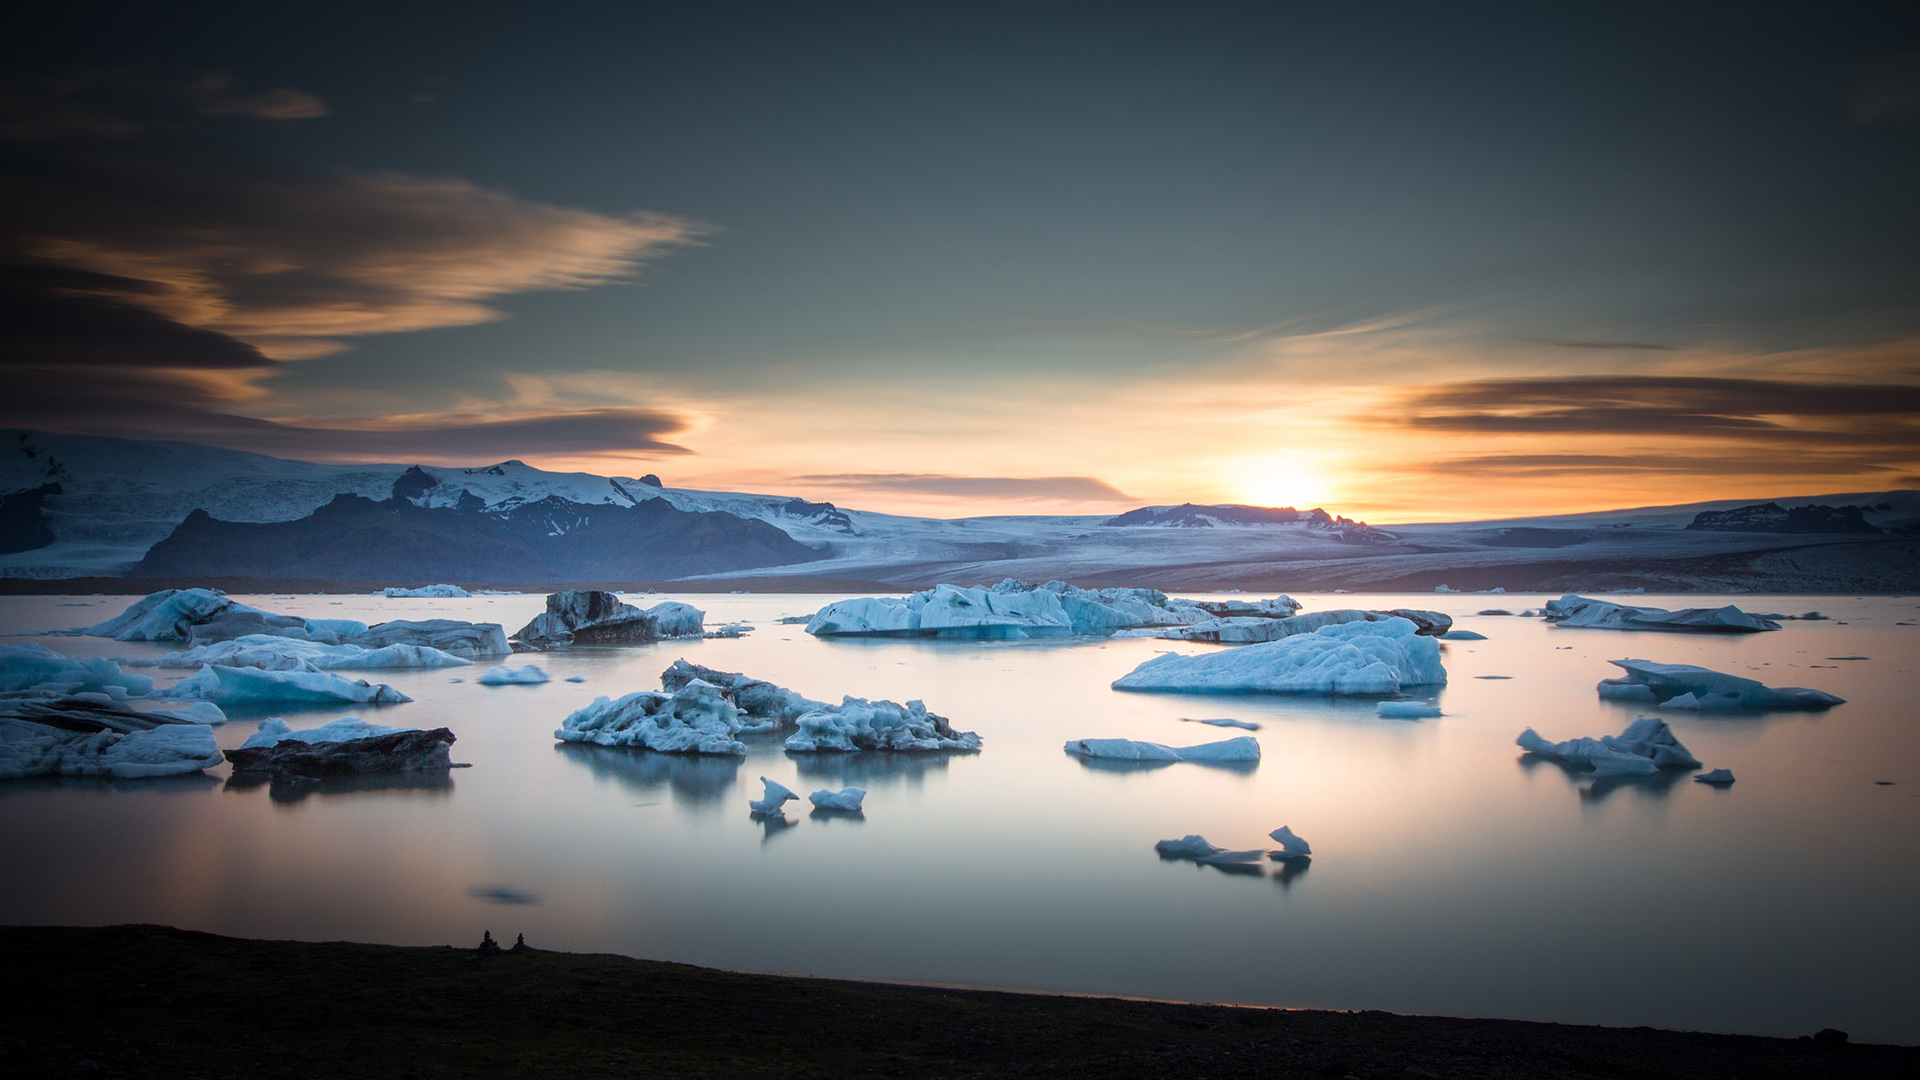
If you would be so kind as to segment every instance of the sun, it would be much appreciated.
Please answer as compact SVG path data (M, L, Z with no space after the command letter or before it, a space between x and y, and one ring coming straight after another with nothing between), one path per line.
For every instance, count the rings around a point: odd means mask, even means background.
M1329 478L1325 461L1318 456L1299 452L1287 452L1237 460L1230 463L1228 486L1239 500L1247 504L1265 506L1291 506L1301 509L1323 506L1333 501L1335 489Z

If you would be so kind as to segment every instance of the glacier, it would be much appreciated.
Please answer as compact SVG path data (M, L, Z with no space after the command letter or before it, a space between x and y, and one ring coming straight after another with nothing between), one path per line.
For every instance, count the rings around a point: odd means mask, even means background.
M1419 634L1414 621L1396 617L1378 621L1360 621L1326 625L1307 633L1233 649L1188 656L1167 653L1143 663L1111 685L1117 689L1187 692L1260 692L1335 695L1391 695L1409 687L1445 684L1447 677L1436 638Z
M1655 702L1659 708L1716 711L1822 710L1844 703L1844 699L1821 691L1796 687L1770 688L1757 681L1693 665L1658 663L1636 659L1609 661L1627 672L1625 676L1602 680L1595 688L1602 699Z
M1662 769L1698 769L1702 764L1679 741L1664 720L1644 717L1632 722L1620 736L1584 737L1556 743L1548 741L1529 726L1515 741L1528 753L1556 759L1570 765L1590 767L1600 777L1650 775Z

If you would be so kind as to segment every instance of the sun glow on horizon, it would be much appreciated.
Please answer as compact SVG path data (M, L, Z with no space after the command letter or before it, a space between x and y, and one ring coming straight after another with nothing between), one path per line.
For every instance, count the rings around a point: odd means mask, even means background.
M1340 487L1330 476L1329 463L1323 455L1290 451L1228 462L1226 470L1230 478L1227 486L1237 500L1253 505L1308 509L1318 506L1336 510Z

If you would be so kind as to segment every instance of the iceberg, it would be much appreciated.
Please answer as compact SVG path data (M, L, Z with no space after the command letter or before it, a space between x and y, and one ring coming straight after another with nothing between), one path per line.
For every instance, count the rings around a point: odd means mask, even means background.
M530 664L520 668L501 666L492 667L484 674L474 680L477 684L489 686L520 685L537 685L549 682L549 675L538 666Z
M1596 686L1599 696L1608 700L1655 701L1659 708L1714 711L1823 710L1844 703L1844 699L1821 691L1796 687L1770 688L1757 681L1692 665L1657 663L1635 659L1609 661L1627 672L1626 676L1603 680Z
M1414 701L1380 701L1377 706L1377 714L1380 718L1393 719L1417 719L1436 718L1443 715L1442 710L1437 705Z
M1066 752L1085 758L1127 761L1156 762L1252 762L1260 760L1260 748L1257 740L1250 736L1242 736L1223 741L1186 747L1172 747L1159 743L1115 738L1070 740L1064 746Z
M618 644L650 642L668 638L701 636L705 612L686 604L668 601L645 610L622 602L613 593L602 591L563 591L547 595L546 610L513 635L513 639L532 648L545 649L568 644Z
M258 723L256 731L241 744L242 748L266 747L289 741L309 743L339 742L390 734L403 730L418 730L390 727L347 717L308 729L294 729L281 717L268 717Z
M395 643L435 649L465 659L506 655L512 651L502 625L489 622L477 623L448 619L392 620L380 623L344 638L344 642L367 648L381 648ZM322 620L309 620L310 625Z
M1429 636L1443 635L1451 625L1451 618L1441 613L1404 609L1381 611L1353 609L1337 609L1306 614L1272 618L1228 617L1166 630L1152 636L1171 639L1226 644L1261 643L1316 631L1325 626L1362 622L1382 622L1398 617L1415 623L1417 633Z
M1273 598L1253 601L1235 599L1218 601L1194 601L1194 606L1204 612L1217 618L1246 617L1278 618L1292 616L1300 610L1301 603L1287 595L1283 594Z
M1283 860L1308 857L1313 853L1310 844L1292 832L1290 827L1283 825L1268 834L1272 839L1281 845L1279 850L1273 853L1274 858Z
M391 728L347 717L312 729L294 730L280 718L267 718L239 748L225 751L225 758L232 764L235 778L264 775L277 782L316 782L358 776L445 772L452 767L449 748L456 738L447 728L428 730Z
M1693 608L1677 610L1629 606L1568 594L1557 600L1547 601L1542 616L1557 626L1566 627L1631 630L1746 633L1780 630L1779 624L1771 619L1749 614L1732 605L1715 608Z
M86 698L41 697L0 701L0 780L48 775L91 776L137 779L196 773L220 763L220 749L209 726L161 714L137 712Z
M218 591L198 588L185 590L167 589L147 595L128 607L120 615L86 628L84 634L126 641L183 641L187 639L189 629L232 607L258 613L256 609L238 605Z
M797 799L797 795L785 786L761 776L764 787L763 797L758 800L749 800L749 807L753 813L769 817L783 815L785 802Z
M1486 635L1470 630L1459 629L1448 631L1440 636L1445 640L1461 640L1476 641L1487 640Z
M921 700L908 701L904 706L888 700L872 701L845 695L841 706L821 705L800 715L796 721L799 730L785 741L783 748L789 752L876 750L915 751L977 751L981 746L978 733L955 730L947 718L929 712Z
M1693 777L1693 781L1716 786L1728 786L1735 782L1734 775L1727 768L1717 768Z
M1165 859L1195 859L1220 853L1223 849L1208 842L1204 837L1197 834L1190 834L1178 840L1160 840L1155 846L1157 852Z
M416 588L386 587L377 594L389 598L466 598L475 594L457 585L442 583Z
M1165 654L1143 663L1111 685L1117 689L1193 692L1262 692L1339 695L1390 695L1412 686L1445 684L1447 678L1436 638L1419 634L1413 621L1396 617L1378 621L1359 621L1323 626L1310 632L1236 649L1191 656Z
M229 704L271 703L276 704L334 704L339 703L380 704L404 703L413 700L386 684L370 684L364 680L353 680L318 670L271 670L205 665L195 674L166 689L150 694L152 700L195 700Z
M167 668L195 668L205 665L258 668L265 670L371 670L469 666L471 661L431 647L411 644L394 644L373 648L352 644L329 645L311 641L264 635L249 635L166 655L154 661L131 661Z
M44 694L104 693L112 697L140 696L151 692L154 680L144 675L122 672L119 665L109 659L68 657L37 643L0 645L0 692L32 691Z
M1634 720L1619 737L1605 736L1599 739L1579 738L1557 743L1547 741L1532 728L1526 729L1516 741L1528 753L1556 759L1570 765L1591 767L1598 776L1650 775L1661 769L1698 768L1702 765L1676 738L1664 720L1644 717Z
M227 722L227 717L218 706L210 702L200 701L155 711L148 715L166 717L178 722L209 725L215 725Z
M808 795L809 800L817 809L832 811L855 812L862 810L866 789L849 786L837 792L826 789L817 790Z
M1074 634L1101 634L1148 626L1182 625L1209 621L1216 617L1203 603L1170 598L1157 590L1124 588L1088 590L1054 580L1038 587L1010 578L990 587L944 584L903 597L849 599L828 604L807 621L806 632L818 636L925 636L1002 639ZM1243 601L1227 601L1253 611L1291 614L1299 605L1281 596L1260 606Z
M697 680L716 686L746 715L771 723L764 725L765 729L796 720L807 711L827 707L823 703L770 683L738 673L724 672L678 659L661 674L663 688L671 692Z
M558 740L606 746L626 746L671 753L744 754L747 748L733 736L741 731L740 712L719 688L696 678L671 693L641 690L614 700L602 695L589 705L568 715L554 735Z

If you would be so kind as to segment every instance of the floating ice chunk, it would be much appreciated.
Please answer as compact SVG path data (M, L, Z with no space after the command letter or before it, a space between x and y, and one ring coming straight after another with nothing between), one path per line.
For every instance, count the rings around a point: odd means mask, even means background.
M386 587L377 594L389 598L465 598L474 595L467 590L457 585L443 583L416 588Z
M717 686L695 679L673 692L639 691L614 700L602 695L589 705L567 716L555 736L559 740L607 746L627 746L671 753L744 754L747 748L734 737L741 729L740 712Z
M1720 711L1823 710L1844 703L1844 699L1821 691L1796 687L1770 688L1757 681L1692 665L1655 663L1635 658L1609 662L1626 671L1626 676L1604 680L1596 686L1600 697L1617 700L1655 700L1660 708Z
M468 666L471 661L431 647L399 643L373 648L352 644L327 644L270 635L250 635L167 654L153 663L162 668L195 668L207 664L229 667L248 667L266 670L374 670Z
M1716 786L1726 786L1735 783L1735 778L1731 771L1725 768L1717 768L1693 777L1694 781Z
M208 665L172 687L151 693L152 700L202 700L226 704L269 703L338 703L385 704L407 702L413 700L386 684L371 684L316 670L271 671L252 668L217 667Z
M662 685L670 692L697 679L718 687L748 716L773 723L758 726L769 730L778 724L793 721L809 710L827 708L825 704L773 684L738 673L725 672L678 659L661 674Z
M1245 644L1273 641L1302 634L1312 633L1326 626L1362 622L1379 622L1400 618L1413 622L1419 634L1437 636L1447 633L1452 623L1451 617L1442 613L1415 609L1372 610L1352 609L1334 609L1292 616L1259 618L1241 617L1225 617L1165 630L1153 635L1175 640L1201 641L1224 644Z
M1698 768L1702 765L1676 738L1664 720L1643 717L1635 720L1619 737L1579 738L1553 744L1529 727L1516 741L1528 753L1555 758L1569 764L1590 766L1599 776L1648 775L1665 768Z
M391 727L347 717L308 729L294 729L281 717L269 717L259 722L256 731L241 744L243 748L267 747L289 740L309 744L345 741L389 734L399 731L416 729Z
M1545 618L1561 627L1596 628L1604 629L1744 633L1779 630L1779 624L1769 619L1749 614L1732 605L1712 609L1696 608L1673 611L1659 608L1627 606L1570 594L1545 604L1543 612Z
M1195 601L1193 605L1210 615L1220 618L1251 616L1270 618L1290 617L1299 611L1301 604L1289 596L1283 594L1274 598L1255 601L1235 600L1213 601Z
M1084 758L1153 762L1247 762L1260 760L1260 748L1257 740L1248 735L1217 742L1187 747L1172 747L1157 743L1124 739L1081 739L1068 741L1063 748L1068 752Z
M310 618L302 620L310 640L333 644L340 643L366 633L369 629L367 624L358 620L338 619L321 619Z
M1462 629L1448 631L1440 636L1446 640L1469 640L1474 641L1487 640L1486 635L1474 631Z
M277 783L323 781L336 778L403 773L444 772L452 767L449 750L456 737L446 729L391 728L347 717L319 727L295 731L279 718L269 718L238 748L224 753L236 776L267 774Z
M764 785L764 793L762 799L749 801L750 808L754 813L770 817L783 814L785 802L797 799L797 795L785 786L761 776L760 778Z
M108 637L123 641L185 641L190 627L232 607L245 611L257 611L242 605L237 605L221 592L205 589L174 590L169 589L150 594L133 603L119 615L87 628L84 632L91 636Z
M368 648L378 648L393 644L406 644L436 649L466 659L507 654L512 651L501 624L488 622L476 623L450 619L392 620L383 622L346 637L346 642Z
M1190 834L1178 840L1162 840L1156 843L1155 849L1163 858L1176 859L1197 859L1219 853L1225 850L1206 841L1204 837L1197 834Z
M978 733L955 730L947 718L928 712L923 702L915 699L903 705L887 700L872 701L847 695L840 706L821 705L802 714L796 721L799 730L785 741L784 748L790 752L873 750L938 751L971 751L980 749L981 741Z
M584 676L574 675L566 678L565 681L571 683L583 683L586 681Z
M107 776L128 779L190 774L221 763L219 747L208 725L180 721L163 715L137 713L120 706L87 699L42 697L0 702L0 780L44 775Z
M807 632L819 636L874 635L1018 639L1036 635L1101 634L1146 626L1168 626L1210 621L1216 616L1202 603L1171 598L1156 590L1120 588L1089 590L1054 581L1036 587L1012 578L990 587L944 584L906 597L862 598L837 601L823 608L807 621ZM1289 614L1299 606L1288 597L1253 604L1234 600L1216 606L1239 605L1251 614Z
M151 677L123 671L114 661L101 658L76 658L65 656L37 643L0 645L0 693L40 689L54 694L102 693L137 696L149 693L155 684Z
M1436 705L1415 701L1382 701L1377 704L1377 714L1380 718L1399 719L1415 719L1436 718L1443 715L1442 710Z
M489 686L520 685L535 685L547 683L550 677L543 669L536 665L530 664L519 668L504 666L491 667L486 673L474 680L477 684Z
M1205 692L1263 692L1344 695L1388 695L1412 686L1444 684L1447 678L1436 639L1419 634L1413 621L1397 617L1379 621L1360 621L1324 626L1314 631L1233 650L1186 656L1167 654L1148 661L1112 684L1117 689Z
M602 591L561 591L547 595L546 610L513 635L513 639L531 647L544 649L566 644L617 644L650 642L668 638L701 636L705 612L679 602L664 602L644 610L620 601L613 593Z
M102 751L99 760L110 776L125 779L180 775L202 770L218 763L219 747L210 729L202 724L162 726L147 730L130 733Z
M837 792L824 789L814 791L808 797L812 804L818 809L837 811L861 811L866 789L849 786Z
M1185 722L1194 722L1219 727L1230 727L1253 731L1260 730L1261 725L1257 723L1229 718L1208 718L1204 719L1180 718Z
M1272 839L1281 845L1279 851L1274 853L1276 858L1289 859L1307 857L1313 853L1309 843L1292 832L1290 827L1283 825L1269 834Z

